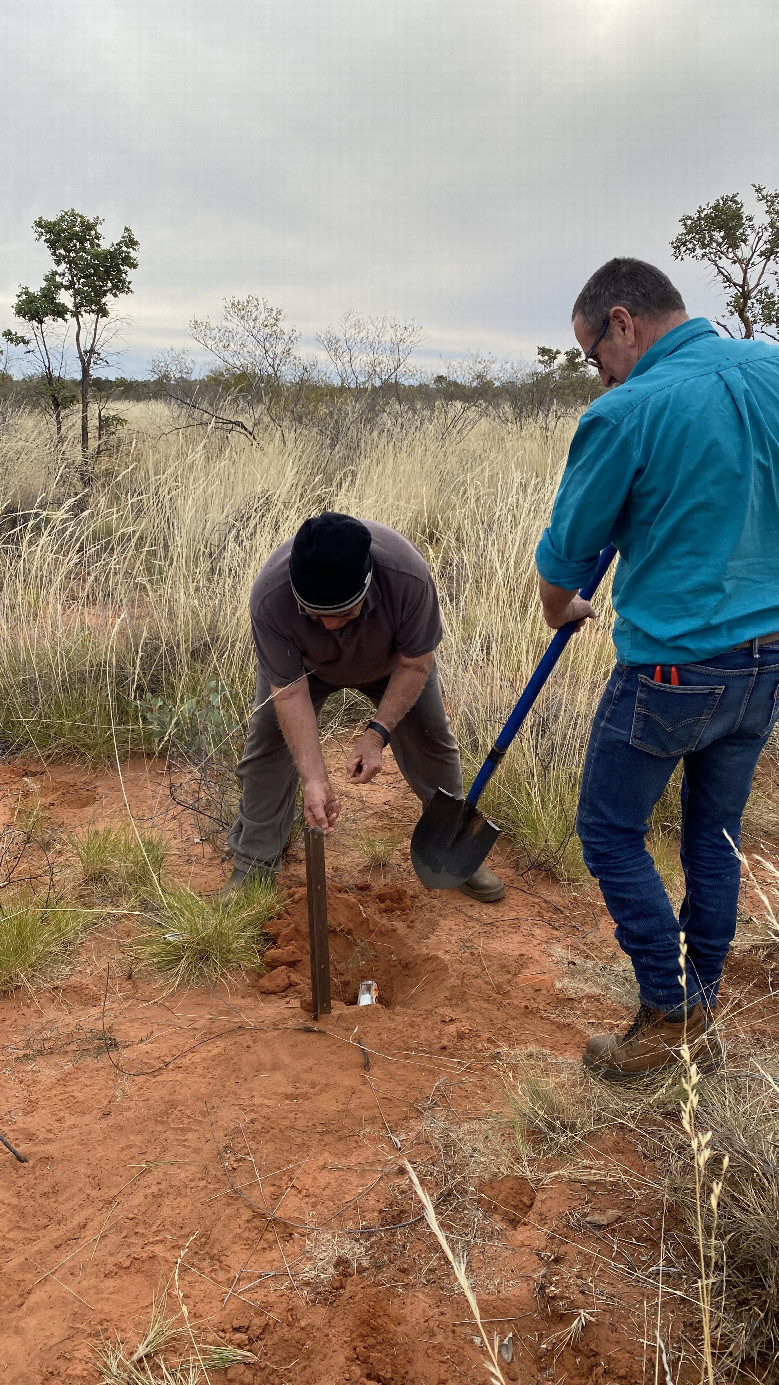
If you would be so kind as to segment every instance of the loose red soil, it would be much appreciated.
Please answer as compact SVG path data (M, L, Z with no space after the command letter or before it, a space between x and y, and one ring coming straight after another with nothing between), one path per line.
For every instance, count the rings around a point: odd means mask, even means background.
M131 917L105 923L82 944L71 974L37 991L0 997L0 1130L29 1160L22 1165L0 1147L0 1243L3 1274L0 1381L21 1385L98 1380L91 1344L116 1335L137 1341L148 1321L153 1297L175 1274L192 1323L212 1338L250 1350L256 1360L209 1378L261 1383L431 1385L488 1380L475 1324L414 1198L402 1159L416 1167L456 1248L465 1249L483 1317L503 1341L512 1333L513 1359L502 1366L507 1380L628 1383L654 1379L654 1354L643 1346L647 1306L652 1337L660 1206L633 1191L643 1164L627 1134L594 1141L565 1167L524 1176L511 1129L511 1086L527 1062L576 1060L592 1029L622 1024L616 946L600 900L590 885L567 891L536 875L520 875L507 849L494 854L508 887L505 900L481 906L458 893L429 893L415 879L404 843L386 867L369 869L359 835L409 834L418 810L393 764L373 786L346 791L342 819L326 846L334 1012L315 1023L306 1009L308 936L302 848L292 847L281 874L287 908L273 926L267 976L166 994L159 983L132 971L124 944L136 929ZM126 820L128 802L140 826L163 831L171 844L170 874L201 891L216 890L229 869L171 800L165 765L134 760L122 776L24 759L0 766L0 828L21 806L41 805L55 865L67 832ZM379 1005L356 1008L357 985L367 977L378 981ZM767 1008L755 1005L755 1023L775 1033ZM764 973L753 965L748 983L767 995ZM750 965L743 954L734 959L734 974Z

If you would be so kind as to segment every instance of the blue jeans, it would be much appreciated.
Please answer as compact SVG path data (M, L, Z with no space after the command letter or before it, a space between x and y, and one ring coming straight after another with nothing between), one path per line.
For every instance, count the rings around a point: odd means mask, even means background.
M739 845L741 820L759 755L779 717L779 642L725 653L703 663L678 666L679 686L671 685L668 665L662 669L663 683L654 683L654 667L616 665L595 716L584 767L577 823L587 868L598 880L608 909L616 924L615 938L633 962L642 1001L653 1008L669 1012L684 1004L679 978L679 933L687 935L687 1002L714 1005L725 959L735 933L741 865L723 832ZM678 920L645 844L649 818L679 760L683 760L681 853L686 889Z

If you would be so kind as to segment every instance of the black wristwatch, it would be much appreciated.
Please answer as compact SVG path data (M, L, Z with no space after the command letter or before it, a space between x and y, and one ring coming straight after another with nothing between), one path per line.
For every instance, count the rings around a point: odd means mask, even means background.
M378 733L382 739L384 748L386 748L390 741L390 733L379 721L373 720L367 724L366 728L374 731Z

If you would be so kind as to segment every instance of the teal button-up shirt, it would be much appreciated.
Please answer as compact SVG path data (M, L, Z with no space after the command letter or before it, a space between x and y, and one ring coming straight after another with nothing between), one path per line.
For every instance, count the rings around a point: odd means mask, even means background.
M688 663L703 660L758 635L779 632L779 348L763 341L722 339L706 319L695 318L666 333L640 359L624 383L597 399L580 419L550 518L535 555L539 572L551 584L577 590L594 574L599 551L610 541L620 552L613 585L617 659L625 664Z

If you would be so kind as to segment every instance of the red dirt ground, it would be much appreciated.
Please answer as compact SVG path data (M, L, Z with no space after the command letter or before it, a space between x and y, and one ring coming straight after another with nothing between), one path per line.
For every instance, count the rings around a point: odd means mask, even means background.
M642 1165L628 1137L594 1138L576 1163L545 1162L530 1180L522 1175L511 1125L511 1086L528 1062L576 1060L592 1029L621 1025L631 999L608 922L592 886L566 891L536 875L519 875L507 850L494 853L508 886L505 899L489 906L423 888L412 873L407 846L416 805L393 764L377 783L347 792L339 828L327 844L334 1011L315 1024L305 1010L307 934L302 848L292 848L281 873L288 906L276 925L267 976L165 995L159 983L133 973L122 945L135 929L131 918L103 925L82 944L72 973L40 990L0 998L0 1130L29 1160L22 1165L0 1147L2 1289L0 1385L98 1381L92 1344L117 1335L137 1341L148 1322L153 1296L170 1281L169 1303L178 1308L174 1271L193 1326L253 1353L254 1362L210 1373L210 1379L284 1385L440 1385L489 1379L469 1307L423 1220L401 1160L408 1159L435 1200L446 1233L466 1251L484 1320L514 1347L505 1379L573 1384L654 1381L652 1339L660 1207L634 1191ZM0 828L23 801L43 804L54 845L73 830L127 819L119 775L22 760L0 766ZM200 890L216 890L228 869L171 801L164 765L136 760L125 770L125 791L138 821L164 831L172 845L171 874ZM368 869L360 833L380 837L396 830L404 839L387 867ZM379 983L379 1006L355 1008L356 985L369 976ZM772 1030L767 1008L755 1005L754 1023ZM759 999L766 987L754 967L748 979Z

